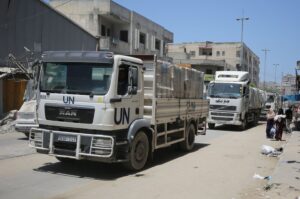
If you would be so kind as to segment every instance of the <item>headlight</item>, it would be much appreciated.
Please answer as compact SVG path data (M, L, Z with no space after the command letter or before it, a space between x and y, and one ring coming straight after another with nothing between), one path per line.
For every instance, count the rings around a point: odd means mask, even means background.
M111 148L113 143L112 144L112 139L108 138L94 138L93 143L93 147L106 148Z

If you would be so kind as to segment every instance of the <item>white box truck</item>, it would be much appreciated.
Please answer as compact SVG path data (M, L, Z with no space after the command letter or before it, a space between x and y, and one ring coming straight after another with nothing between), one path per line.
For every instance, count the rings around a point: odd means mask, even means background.
M277 93L267 92L266 93L266 100L264 105L264 109L263 107L261 114L261 119L266 119L266 115L268 110L271 108L276 112L278 112L280 105L280 97Z
M210 82L208 88L208 98L210 101L210 107L209 111L208 124L209 128L213 129L215 126L215 124L220 124L237 125L241 127L241 129L245 129L250 122L254 123L258 122L261 110L263 103L263 98L260 91L255 88L251 88L249 85L249 73L241 71L216 71L215 80Z
M183 150L189 151L193 149L196 134L205 134L206 128L206 119L208 115L208 100L203 100L203 73L192 69L181 68L166 62L156 60L154 56L144 63L141 59L120 55L115 55L110 52L70 52L61 51L57 52L45 52L42 56L42 63L37 95L37 117L39 128L32 128L29 140L31 146L36 148L38 152L55 156L62 161L86 159L90 160L110 163L115 162L123 162L125 166L132 170L138 170L142 169L155 150L178 143Z

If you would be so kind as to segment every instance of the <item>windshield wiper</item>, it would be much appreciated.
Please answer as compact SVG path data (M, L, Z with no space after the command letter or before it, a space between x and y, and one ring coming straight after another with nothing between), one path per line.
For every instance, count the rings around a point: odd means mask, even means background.
M236 96L228 96L228 98L233 99L238 99L238 97Z
M52 93L59 93L63 90L61 89L41 89L41 92Z

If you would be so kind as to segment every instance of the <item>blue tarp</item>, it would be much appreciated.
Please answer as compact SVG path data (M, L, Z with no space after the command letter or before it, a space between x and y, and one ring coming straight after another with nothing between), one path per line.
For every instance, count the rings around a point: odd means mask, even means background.
M290 102L300 101L300 94L296 94L298 95L286 95L282 96L282 101L292 101Z

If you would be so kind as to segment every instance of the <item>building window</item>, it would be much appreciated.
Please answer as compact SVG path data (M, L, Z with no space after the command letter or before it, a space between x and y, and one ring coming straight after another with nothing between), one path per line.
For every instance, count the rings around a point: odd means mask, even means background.
M101 36L106 36L106 29L105 25L101 25Z
M107 36L110 37L111 35L110 29L108 27L107 29Z
M212 48L199 48L199 55L201 55L212 56Z
M187 53L187 51L185 47L184 48L184 53Z
M139 41L140 43L145 45L146 43L146 35L144 33L140 32L139 39Z
M220 56L220 51L217 51L216 54L216 56Z
M206 74L213 74L213 73L212 69L206 69Z
M236 51L236 57L240 57L240 51L238 51L240 50Z
M225 51L222 51L222 56L225 56Z
M155 40L155 48L156 50L160 50L160 40L156 39Z
M189 53L191 57L195 57L195 51L190 51L190 53Z
M126 30L121 30L120 33L120 41L127 42L128 42L128 31Z

